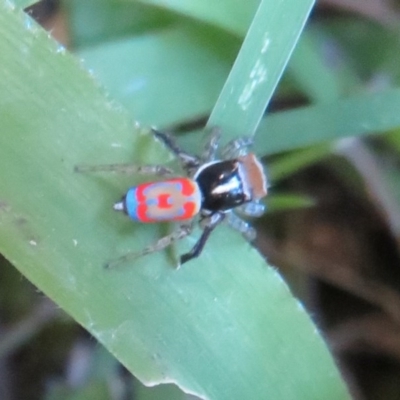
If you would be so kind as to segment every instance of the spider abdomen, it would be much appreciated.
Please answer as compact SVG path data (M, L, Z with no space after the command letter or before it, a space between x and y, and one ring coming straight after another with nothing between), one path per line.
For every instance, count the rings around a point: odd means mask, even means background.
M182 177L162 181L143 183L129 189L126 194L121 203L117 203L114 208L120 204L131 219L145 223L156 223L162 221L174 221L187 220L192 218L199 213L201 206L201 193L197 183L189 178Z

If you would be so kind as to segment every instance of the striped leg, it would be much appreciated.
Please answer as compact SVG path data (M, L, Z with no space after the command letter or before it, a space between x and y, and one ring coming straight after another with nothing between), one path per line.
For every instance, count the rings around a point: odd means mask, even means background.
M256 230L252 227L245 221L243 220L232 212L230 212L227 216L227 221L230 226L237 231L240 232L245 239L250 242L254 241L256 237Z
M80 173L86 173L107 172L123 174L149 174L163 176L170 176L174 174L171 169L162 165L138 165L126 163L127 164L117 164L95 165L77 165L74 167L74 171Z
M152 132L156 138L160 140L182 163L183 167L187 168L191 168L198 167L200 163L199 158L188 153L184 151L180 148L176 142L175 138L169 134L164 132L161 132L153 128L152 127Z
M221 132L220 128L216 127L212 128L205 146L201 159L203 163L207 163L215 160L221 136Z
M145 247L143 250L136 252L131 252L124 255L106 264L106 268L114 268L114 267L127 262L132 261L146 255L154 253L162 250L171 245L175 242L182 239L187 236L192 232L193 227L193 223L188 225L182 225L176 230L170 234Z
M253 143L253 138L251 137L243 137L232 140L225 145L221 151L222 158L225 159L233 159L243 155L247 154L248 147L250 147Z
M236 208L235 211L236 211L246 216L253 217L258 217L262 216L265 212L266 208L264 204L258 201L252 201L247 203L246 203Z

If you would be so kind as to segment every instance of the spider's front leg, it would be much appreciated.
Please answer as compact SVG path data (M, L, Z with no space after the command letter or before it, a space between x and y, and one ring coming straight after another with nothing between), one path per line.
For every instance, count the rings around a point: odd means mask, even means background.
M203 229L202 234L197 242L194 246L189 252L184 254L180 257L181 265L199 256L204 248L205 245L210 236L211 232L215 229L216 226L222 222L225 217L225 214L221 212L217 212L209 216L204 217L200 223Z
M201 164L199 158L186 152L180 148L173 136L167 133L159 131L153 128L152 127L152 132L154 136L162 142L180 161L182 165L185 169L196 168Z
M84 164L75 166L73 171L80 173L86 173L107 172L123 174L133 174L137 173L142 174L156 175L165 177L174 175L174 172L168 167L161 165L139 165L126 163L124 164L89 165ZM200 159L182 150L178 145L174 137L166 133L153 129L152 130L154 137L161 141L180 161L184 168L197 168L200 164Z
M227 216L227 222L231 228L241 233L242 235L247 241L252 242L255 240L256 236L256 230L248 223L239 217L233 212L230 212Z
M116 266L127 262L132 261L146 255L154 253L162 250L171 245L177 241L182 239L187 236L192 232L193 227L193 223L192 223L182 225L177 229L170 234L161 238L155 242L147 246L143 249L141 251L128 253L106 264L106 268L112 268Z
M260 217L265 213L265 209L266 209L265 205L258 200L255 200L248 202L236 208L236 209L239 213L249 217Z
M221 132L220 128L215 127L213 128L212 128L207 141L204 148L203 152L201 156L202 163L208 163L215 160L217 155L217 151L218 149L221 136Z
M253 146L253 138L248 136L246 137L242 137L234 139L229 142L222 148L221 152L222 158L226 160L233 159L237 158L244 155L248 153L248 147Z

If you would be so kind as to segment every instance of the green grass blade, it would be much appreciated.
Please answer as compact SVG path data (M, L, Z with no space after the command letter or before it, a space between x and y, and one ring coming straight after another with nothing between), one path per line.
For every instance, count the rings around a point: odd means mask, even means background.
M138 400L196 400L196 397L193 398L184 393L175 386L173 385L161 385L154 387L146 387L138 383L139 384L135 384L135 399Z
M279 211L284 211L293 209L314 207L316 204L315 200L307 196L303 195L299 195L287 193L288 194L281 193L269 196L266 201L267 209L271 213Z
M268 115L260 124L259 135L255 140L255 147L258 153L262 155L304 147L326 141L330 141L350 136L357 136L375 133L382 133L400 126L400 89L394 88L377 93L359 95L336 101ZM266 134L270 135L268 141L262 140Z
M331 153L332 147L329 143L324 145L318 145L298 151L289 153L270 164L268 170L272 182L285 178L291 175L296 171L316 163L325 158Z
M175 15L153 7L143 6L141 3L117 0L67 0L63 5L68 14L68 19L70 38L74 50L85 48L108 41L131 37L133 35L138 35L161 29L168 26L179 18Z
M253 18L259 4L259 0L238 1L226 0L219 0L218 2L211 0L193 0L189 1L175 0L129 0L132 2L138 2L155 6L175 12L184 16L216 26L236 35L244 36L249 25Z
M333 69L327 65L326 60L322 57L320 48L322 44L317 34L309 30L305 30L302 35L290 61L288 65L288 71L296 82L299 88L308 96L311 101L320 102L326 102L335 100L340 97L341 93L343 92L342 83Z
M263 0L260 4L235 63L208 121L208 127L216 126L221 127L224 133L232 137L254 134L283 72L284 68L297 41L314 1L310 0L286 0L278 2L271 0Z
M216 100L220 89L229 71L229 66L237 53L238 44L227 35L212 29L205 30L203 26L191 23L181 23L158 31L118 40L111 41L79 51L79 55L83 58L86 66L95 72L96 76L107 88L114 98L118 99L140 122L150 125L167 126L195 116L208 114Z
M237 235L226 228L218 229L202 257L184 268L176 271L167 253L161 253L139 260L135 264L108 271L103 268L105 262L130 250L138 250L164 232L166 227L135 224L113 211L111 206L138 177L96 176L73 173L74 166L81 163L134 162L138 163L168 160L168 155L146 132L132 126L128 113L106 97L78 62L67 54L27 17L4 1L0 0L0 52L3 58L0 86L0 117L3 125L0 140L0 170L4 173L0 182L0 250L23 274L67 311L138 377L148 384L171 382L190 392L212 399L260 399L333 400L349 398L328 350L301 306L295 301L275 270L267 267L262 258ZM193 245L194 237L180 244L181 250Z

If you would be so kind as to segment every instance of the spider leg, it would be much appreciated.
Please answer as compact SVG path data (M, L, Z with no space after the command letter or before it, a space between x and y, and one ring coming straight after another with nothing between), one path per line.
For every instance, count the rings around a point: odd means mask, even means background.
M221 132L220 128L216 127L213 127L215 128L212 128L205 146L203 153L201 157L202 163L205 163L210 162L216 159L216 155L218 148L221 136Z
M170 234L161 238L155 242L147 246L143 250L136 252L131 252L124 255L106 264L106 268L112 268L120 264L130 261L132 261L143 256L157 252L162 250L167 247L171 245L178 240L182 239L190 234L193 228L193 223L190 224L182 225L177 229Z
M251 201L240 206L235 209L236 210L240 213L247 216L252 217L259 217L263 215L265 211L266 208L264 204L259 201Z
M206 243L209 238L211 233L219 223L221 223L225 217L225 213L215 213L208 217L205 217L201 222L202 227L203 231L199 239L193 247L188 253L183 254L180 258L181 265L200 255Z
M248 147L252 145L253 143L253 138L251 137L242 137L230 141L222 148L221 153L223 159L233 159L243 155L247 154Z
M154 136L158 139L178 158L182 164L184 168L194 168L199 166L200 162L199 158L188 153L182 150L177 143L174 137L167 133L158 131L152 127L152 132Z
M246 240L250 242L254 241L256 237L256 232L254 228L252 227L245 221L236 215L232 212L230 212L227 216L227 221L231 228L232 228L241 233Z
M174 174L171 169L162 165L138 165L126 163L127 164L117 164L95 165L77 165L74 167L74 171L80 173L108 172L114 173L127 174L133 174L137 173L142 174L150 174L162 176L170 176Z

